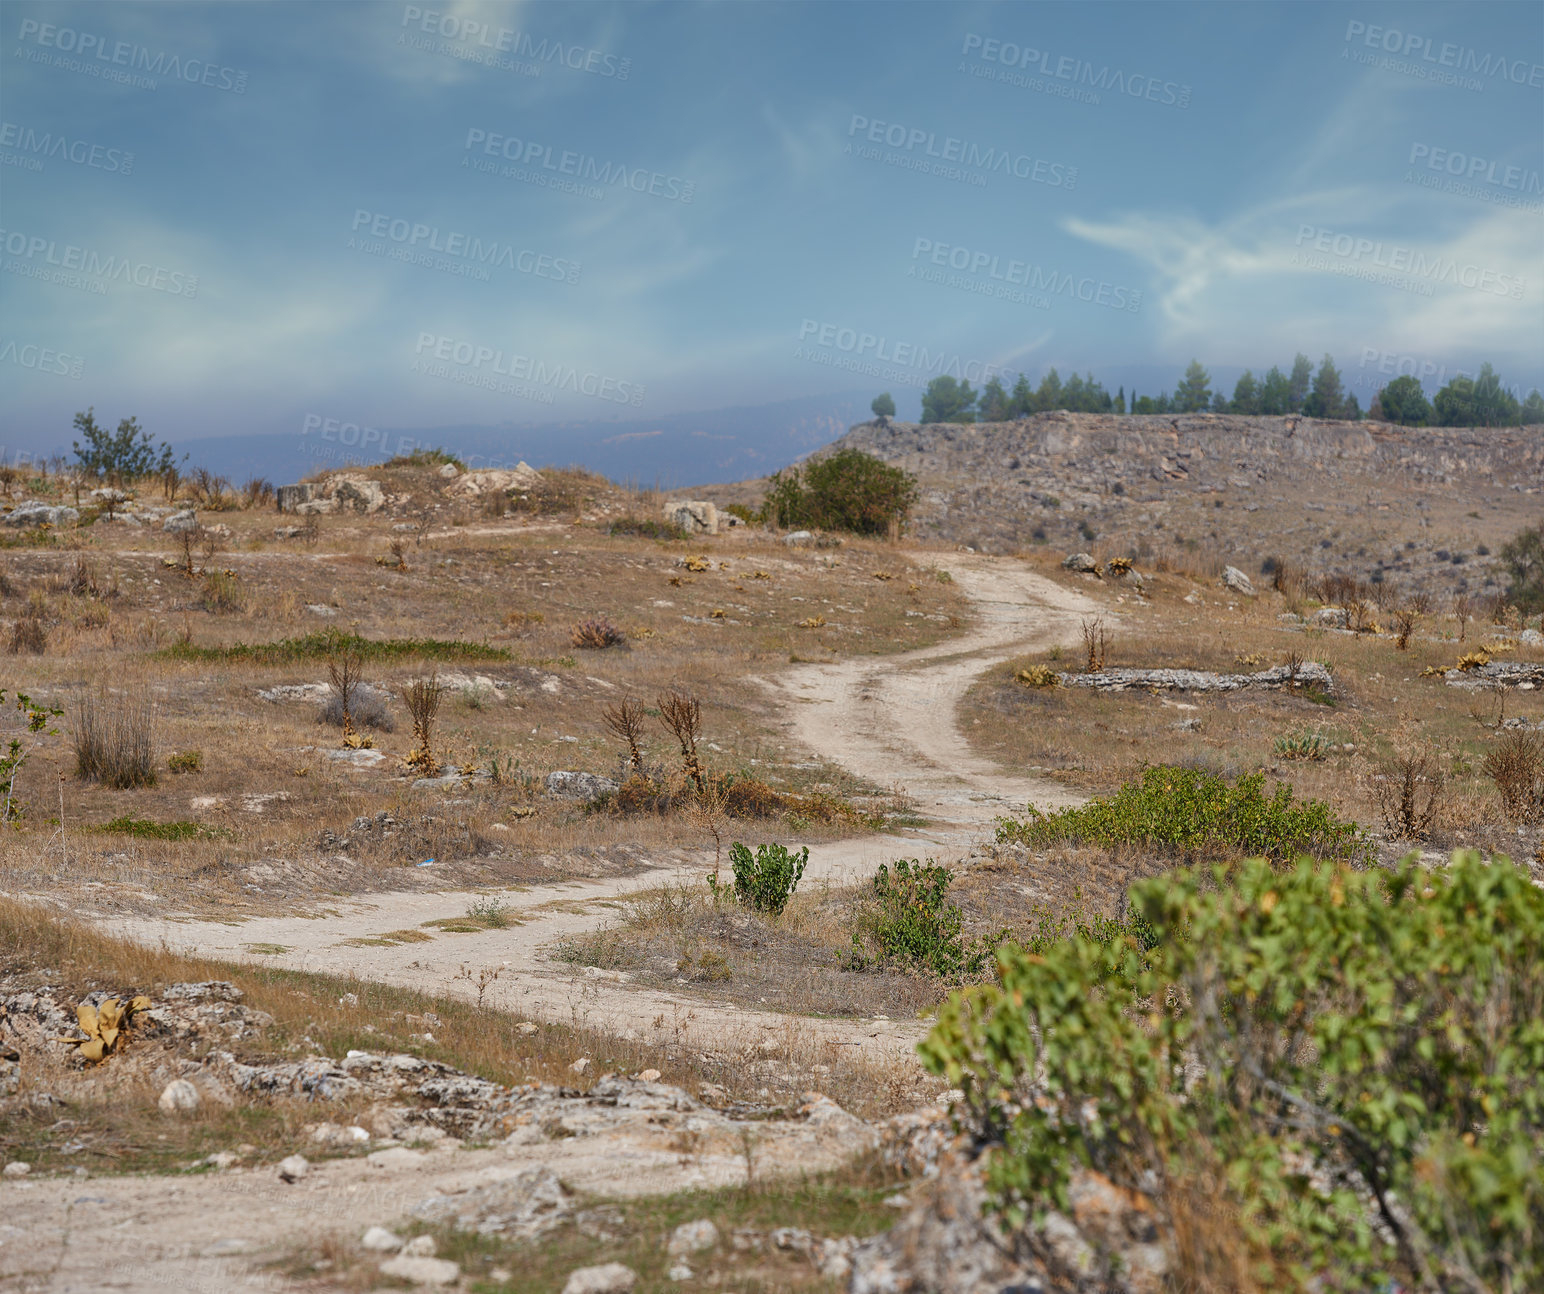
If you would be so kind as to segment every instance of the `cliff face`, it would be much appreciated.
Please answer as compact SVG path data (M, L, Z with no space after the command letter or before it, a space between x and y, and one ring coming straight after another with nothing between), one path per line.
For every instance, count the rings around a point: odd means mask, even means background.
M912 533L990 551L1011 551L1037 543L1178 556L1238 563L1284 555L1312 568L1345 570L1368 578L1375 571L1402 571L1411 585L1445 591L1478 591L1493 574L1483 569L1485 553L1544 516L1544 428L1406 428L1388 424L1206 414L1123 416L1052 412L1015 422L971 425L858 424L832 448L856 447L915 473L924 487Z

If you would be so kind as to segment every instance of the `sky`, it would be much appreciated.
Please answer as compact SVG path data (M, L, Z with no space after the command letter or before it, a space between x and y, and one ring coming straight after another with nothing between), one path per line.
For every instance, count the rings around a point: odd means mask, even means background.
M902 417L917 417L922 388L941 371L979 383L994 372L1091 371L1111 388L1171 389L1192 357L1229 385L1238 372L1330 353L1362 403L1397 372L1415 372L1428 388L1490 360L1510 387L1544 385L1544 5L1533 3L564 4L471 0L430 3L5 3L0 14L0 446L8 456L67 443L73 413L90 405L110 425L129 415L166 440L370 427L519 426L644 418L829 395L892 391Z

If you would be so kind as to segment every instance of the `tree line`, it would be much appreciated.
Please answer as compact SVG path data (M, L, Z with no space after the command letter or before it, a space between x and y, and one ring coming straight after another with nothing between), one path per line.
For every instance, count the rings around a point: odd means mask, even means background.
M1331 355L1325 354L1317 370L1306 355L1298 353L1287 374L1274 365L1260 378L1247 369L1235 384L1231 398L1221 388L1213 390L1211 376L1198 360L1192 361L1173 392L1139 396L1134 390L1128 401L1123 385L1114 396L1090 373L1063 381L1053 366L1034 387L1025 373L1019 373L1010 389L995 375L977 391L967 382L943 374L931 380L922 398L922 422L974 423L1007 421L1053 410L1118 414L1221 413L1274 416L1297 414L1320 419L1359 421L1364 418L1414 426L1511 426L1544 424L1544 396L1535 388L1523 402L1505 388L1489 363L1485 363L1477 376L1456 375L1429 402L1415 376L1398 376L1378 391L1365 414L1354 392L1348 391ZM893 397L884 392L870 406L881 424L896 413Z

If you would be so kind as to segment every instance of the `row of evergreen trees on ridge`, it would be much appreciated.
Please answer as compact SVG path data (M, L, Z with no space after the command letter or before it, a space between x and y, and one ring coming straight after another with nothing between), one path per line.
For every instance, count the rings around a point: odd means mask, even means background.
M1211 388L1211 376L1198 360L1193 360L1173 393L1127 398L1122 385L1114 397L1090 373L1063 381L1053 366L1036 387L1020 372L1010 391L996 375L975 392L968 383L945 374L932 379L923 396L923 423L999 422L1048 411L1149 414L1209 412L1248 415L1298 414L1323 419L1384 421L1413 426L1515 426L1544 424L1544 396L1535 388L1523 402L1505 388L1488 362L1475 377L1456 375L1429 401L1415 376L1398 376L1378 391L1365 415L1354 392L1348 392L1330 354L1324 356L1316 373L1309 358L1299 352L1288 374L1273 365L1261 380L1248 369L1239 377L1231 397ZM895 415L894 399L887 392L874 399L871 408L881 421Z

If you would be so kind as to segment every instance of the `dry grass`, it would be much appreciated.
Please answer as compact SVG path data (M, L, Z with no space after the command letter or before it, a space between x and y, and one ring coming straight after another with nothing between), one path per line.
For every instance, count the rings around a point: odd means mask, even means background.
M72 716L72 731L77 777L119 790L153 785L156 780L155 738L152 706L143 696L116 699L88 694L79 699Z

